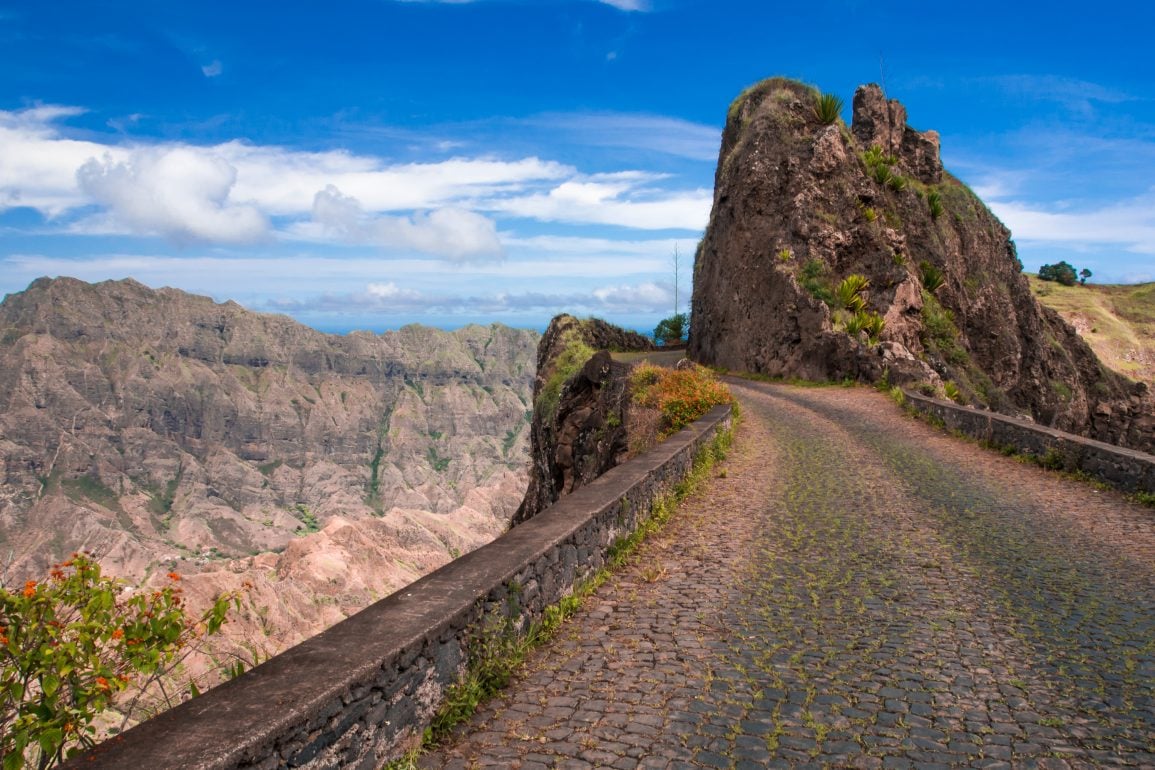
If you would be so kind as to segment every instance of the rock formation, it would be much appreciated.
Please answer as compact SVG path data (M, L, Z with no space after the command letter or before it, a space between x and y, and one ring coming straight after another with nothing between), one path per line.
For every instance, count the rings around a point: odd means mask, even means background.
M1152 400L1145 387L1106 369L1067 323L1033 299L1008 231L967 187L941 168L938 134L916 131L906 124L905 109L874 84L859 88L853 100L853 125L820 120L815 89L792 81L772 78L748 90L732 103L723 135L710 222L695 259L689 355L699 363L778 376L920 383L940 388L948 382L973 404L1029 416L1043 424L1138 448L1154 449ZM839 282L855 273L870 280L861 315L846 311L834 297ZM874 314L886 323L874 341L854 328Z
M621 329L598 319L581 320L562 314L552 320L538 346L531 442L531 468L527 492L513 519L514 524L525 521L575 489L593 480L622 461L628 453L628 365L613 362L608 351L641 351L655 349L648 337Z
M7 581L40 576L49 563L82 548L96 552L107 571L137 582L150 574L179 571L193 597L251 584L245 621L268 653L311 634L503 532L525 488L535 332L474 325L451 333L415 326L384 334L324 335L281 316L262 315L170 289L153 290L130 280L91 285L65 278L36 280L26 291L6 297L0 309L0 542Z

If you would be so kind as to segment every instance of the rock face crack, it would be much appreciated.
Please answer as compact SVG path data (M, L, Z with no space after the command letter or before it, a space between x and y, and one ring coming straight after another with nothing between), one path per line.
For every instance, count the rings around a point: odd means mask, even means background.
M538 652L511 688L480 711L448 744L423 758L421 766L606 767L1077 767L1155 764L1155 518L1122 498L1027 467L904 418L889 401L866 389L810 388L734 383L744 415L732 456L701 492L683 504L668 529L645 545L632 564L601 589L558 638Z

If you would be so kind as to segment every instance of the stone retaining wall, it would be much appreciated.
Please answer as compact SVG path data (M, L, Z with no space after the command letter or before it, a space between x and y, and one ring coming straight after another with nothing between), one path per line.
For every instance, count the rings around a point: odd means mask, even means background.
M132 768L196 770L288 767L375 770L417 744L448 687L463 672L469 645L490 613L504 613L522 628L605 564L609 546L635 529L640 514L690 472L695 455L732 421L730 407L717 407L701 420L646 453L610 471L489 544L459 558L344 621L238 677L76 757L66 767L95 769Z
M1123 491L1155 493L1155 456L1089 439L992 412L970 408L906 391L907 401L916 411L939 419L949 428L999 447L1010 447L1019 452L1032 454L1063 470L1084 472Z

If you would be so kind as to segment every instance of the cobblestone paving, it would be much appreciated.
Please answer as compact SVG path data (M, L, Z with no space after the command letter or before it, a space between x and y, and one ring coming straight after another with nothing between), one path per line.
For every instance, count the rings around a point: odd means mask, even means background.
M1017 463L899 416L892 403L866 390L735 384L745 414L732 455L701 493L684 503L666 531L642 547L634 563L602 588L554 641L534 654L525 672L440 749L423 757L421 767L621 768L904 767L1155 767L1155 513L1104 492Z

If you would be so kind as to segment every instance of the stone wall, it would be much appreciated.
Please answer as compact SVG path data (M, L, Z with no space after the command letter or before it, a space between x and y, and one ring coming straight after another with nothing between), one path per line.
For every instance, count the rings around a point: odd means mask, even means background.
M999 447L1007 447L1045 459L1056 467L1070 471L1081 471L1123 491L1155 493L1155 455L1115 446L992 412L973 409L906 391L907 401L916 411L939 419L949 428Z
M375 770L417 744L448 688L464 670L469 645L490 613L511 613L514 624L522 627L573 590L575 585L604 565L610 545L635 529L640 514L690 472L697 453L731 423L730 407L717 407L701 420L641 456L615 468L489 544L458 559L331 628L238 677L74 758L66 767L204 770L232 768L351 768Z

